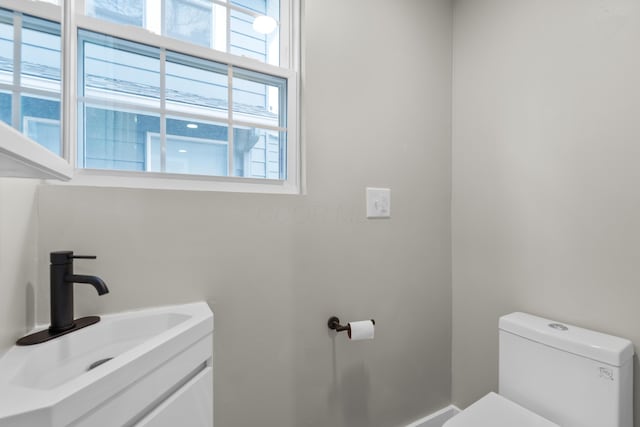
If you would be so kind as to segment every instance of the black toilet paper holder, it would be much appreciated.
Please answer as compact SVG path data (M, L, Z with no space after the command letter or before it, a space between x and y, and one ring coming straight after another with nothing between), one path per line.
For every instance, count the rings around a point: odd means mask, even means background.
M343 326L340 323L339 317L333 316L328 319L327 325L328 323L328 328L331 329L336 330L336 332L349 331L350 328L348 324ZM370 319L373 324L375 325L375 321L374 319Z

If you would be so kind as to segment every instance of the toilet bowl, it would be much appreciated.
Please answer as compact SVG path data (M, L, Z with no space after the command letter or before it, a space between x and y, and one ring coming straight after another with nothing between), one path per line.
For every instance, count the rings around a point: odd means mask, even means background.
M446 422L444 427L633 427L632 387L633 377L632 359L634 352L632 343L628 340L522 313L513 313L499 318L499 394L491 392Z

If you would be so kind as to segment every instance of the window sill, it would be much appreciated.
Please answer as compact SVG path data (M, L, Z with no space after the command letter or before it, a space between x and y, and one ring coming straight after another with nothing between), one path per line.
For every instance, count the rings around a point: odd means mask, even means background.
M119 188L169 190L227 192L277 194L300 194L299 186L287 181L232 177L217 177L145 172L133 172L85 169L76 169L73 177L70 181L64 182L51 181L52 184L61 185Z

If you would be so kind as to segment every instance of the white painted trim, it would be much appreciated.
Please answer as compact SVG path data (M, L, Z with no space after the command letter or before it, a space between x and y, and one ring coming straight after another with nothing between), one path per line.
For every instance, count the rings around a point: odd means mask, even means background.
M290 56L292 60L291 68L297 71L295 78L295 98L293 102L296 108L294 120L295 128L290 130L291 134L295 135L296 140L297 158L296 171L297 177L296 181L298 184L300 194L307 195L306 168L307 163L306 152L306 141L302 137L305 125L301 114L302 106L302 62L303 42L301 34L302 8L300 0L292 0L290 14ZM287 125L291 128L291 123Z
M228 100L227 117L227 124L228 128L227 132L228 148L228 174L232 176L235 174L235 158L234 143L235 145L234 136L233 109L234 104L233 87L233 80L234 68L230 64L227 71L227 96ZM230 40L230 29L228 29L228 40ZM230 15L230 11L228 9L228 16Z
M81 169L76 169L72 179L66 185L125 188L196 191L211 191L249 193L278 194L286 194L295 195L300 194L297 186L286 181L278 180L237 177L216 177L166 173ZM50 183L63 184L52 181Z
M451 405L420 419L415 421L405 427L442 427L444 423L454 416L461 412L455 405Z
M14 12L13 17L13 58L14 62L13 77L13 83L14 91L12 94L12 112L11 123L14 128L19 129L19 125L21 110L21 98L18 92L14 90L20 86L20 78L22 74L22 15Z
M63 90L61 102L61 124L62 152L64 158L72 165L76 165L77 157L78 130L77 77L77 60L78 44L77 29L75 26L75 1L67 0L63 5L63 13L61 27L61 74L62 80L60 83Z

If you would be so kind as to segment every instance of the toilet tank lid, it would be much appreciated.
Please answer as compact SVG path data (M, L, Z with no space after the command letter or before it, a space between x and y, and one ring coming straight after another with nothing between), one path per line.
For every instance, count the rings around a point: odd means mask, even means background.
M500 317L499 322L499 329L555 348L611 365L619 367L632 358L634 351L632 342L626 339L543 318L520 312L516 312Z

